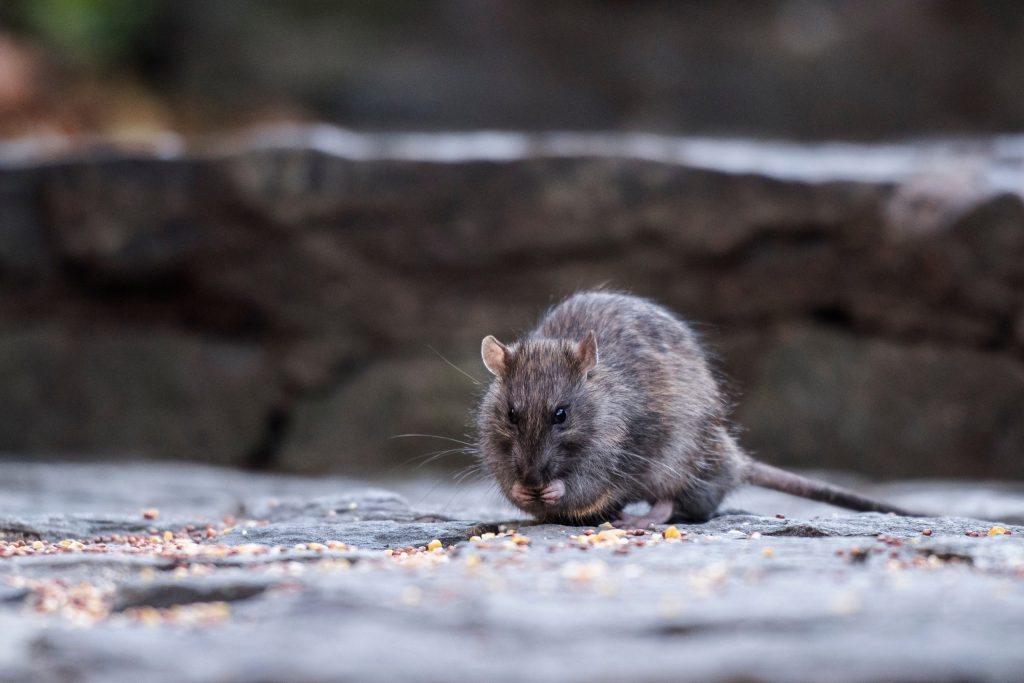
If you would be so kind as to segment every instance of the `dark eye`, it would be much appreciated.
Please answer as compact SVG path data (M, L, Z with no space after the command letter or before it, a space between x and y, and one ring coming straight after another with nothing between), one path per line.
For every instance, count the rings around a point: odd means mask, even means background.
M511 424L516 425L519 421L519 417L515 410L510 408L508 412L508 419Z
M555 424L561 424L565 422L567 418L567 410L563 407L558 407L554 412L552 416L552 422Z

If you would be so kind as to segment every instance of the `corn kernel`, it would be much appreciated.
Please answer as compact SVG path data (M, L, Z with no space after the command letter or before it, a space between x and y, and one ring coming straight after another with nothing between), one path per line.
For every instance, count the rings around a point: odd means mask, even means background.
M1005 527L998 526L994 526L988 530L987 534L988 536L1005 535L1009 533Z
M438 550L442 548L442 543L437 539L433 539L427 546L427 550L432 552Z
M663 538L668 539L680 539L682 535L680 531L674 526L670 526L662 532Z

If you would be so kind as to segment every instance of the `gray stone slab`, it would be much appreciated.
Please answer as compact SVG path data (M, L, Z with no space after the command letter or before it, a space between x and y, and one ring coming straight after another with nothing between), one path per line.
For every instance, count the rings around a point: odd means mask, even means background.
M506 508L480 507L477 515L454 520L408 499L439 503L451 492L424 499L418 483L408 481L403 496L355 484L164 466L158 476L143 477L144 468L108 480L104 466L74 465L75 507L90 505L112 481L133 481L140 487L103 515L66 514L55 506L60 486L46 479L45 508L28 520L22 503L2 523L54 531L135 528L139 516L116 511L202 478L219 494L201 493L180 505L165 501L168 518L199 508L208 516L249 510L270 519L237 518L228 532L176 550L136 551L112 544L105 552L86 551L0 559L0 680L21 683L48 681L189 683L222 680L243 683L274 681L665 681L1014 681L1024 669L1024 651L1016 645L1024 628L1024 526L964 517L905 518L801 507L784 499L744 495L744 507L760 508L772 516L727 513L701 525L677 525L684 540L666 541L653 533L584 545L587 528L515 523L529 542L516 545L508 534L469 542L469 535L492 529ZM424 545L435 538L454 548L403 556L381 550ZM956 483L932 484L930 503L960 497ZM360 550L316 546L329 540L356 545ZM87 619L80 607L90 600L99 611ZM1009 511L1020 502L1004 491Z
M336 541L366 549L383 549L409 546L424 546L436 538L446 545L465 540L472 535L496 529L493 525L470 521L429 522L425 523L384 521L342 522L300 521L273 523L266 526L238 529L218 538L222 542L234 545L249 543L259 543L274 546L280 545L287 546L311 542L322 543Z

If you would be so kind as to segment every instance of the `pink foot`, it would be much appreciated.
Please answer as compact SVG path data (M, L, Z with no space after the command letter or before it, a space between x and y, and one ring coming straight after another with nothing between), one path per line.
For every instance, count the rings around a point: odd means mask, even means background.
M533 493L521 485L520 483L516 482L511 489L510 495L514 502L521 506L528 506L534 499Z
M625 513L621 513L618 519L612 522L615 527L622 528L633 528L646 529L652 525L661 524L666 523L671 516L673 509L673 502L670 500L659 500L654 503L646 514L642 515L630 515Z
M543 502L548 505L553 505L559 502L564 495L565 491L565 485L563 481L559 479L551 482L540 492L540 497Z

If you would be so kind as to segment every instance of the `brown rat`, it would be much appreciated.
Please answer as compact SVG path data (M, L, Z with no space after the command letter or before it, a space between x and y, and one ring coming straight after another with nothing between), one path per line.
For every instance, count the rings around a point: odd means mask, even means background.
M579 523L613 520L620 526L641 527L670 520L707 521L727 494L745 482L860 511L907 512L758 462L740 449L729 429L727 406L701 345L691 328L668 310L640 297L610 292L577 293L546 312L535 329L508 346L489 335L482 342L483 363L495 377L481 400L476 416L479 454L510 502L543 521ZM635 517L622 513L625 506L642 500L652 504L649 513Z

